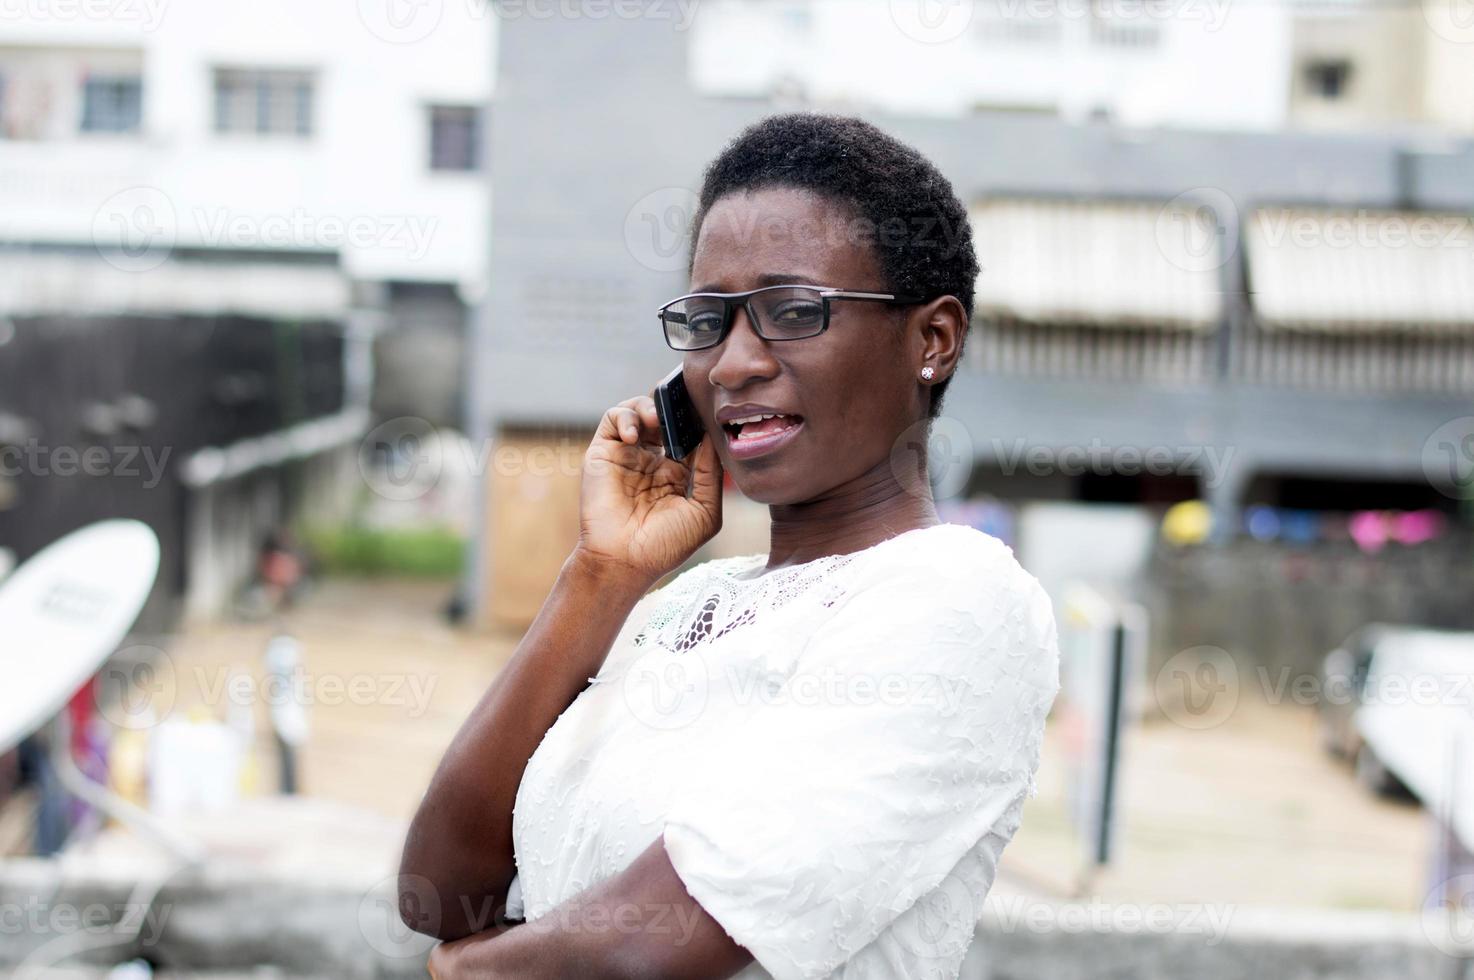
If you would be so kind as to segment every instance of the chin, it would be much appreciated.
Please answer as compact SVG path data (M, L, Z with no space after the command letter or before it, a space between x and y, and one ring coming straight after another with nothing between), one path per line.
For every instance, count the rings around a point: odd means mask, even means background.
M801 502L808 498L796 475L786 472L783 467L763 467L748 463L736 464L727 464L727 472L732 475L734 484L745 498L764 505L786 505Z

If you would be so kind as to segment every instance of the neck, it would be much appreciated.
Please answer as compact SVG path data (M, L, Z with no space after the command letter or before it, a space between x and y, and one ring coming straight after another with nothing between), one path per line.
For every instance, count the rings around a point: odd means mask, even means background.
M771 528L768 570L868 548L901 533L941 523L927 484L922 480L919 492L909 492L896 480L888 461L815 500L797 504L770 505Z

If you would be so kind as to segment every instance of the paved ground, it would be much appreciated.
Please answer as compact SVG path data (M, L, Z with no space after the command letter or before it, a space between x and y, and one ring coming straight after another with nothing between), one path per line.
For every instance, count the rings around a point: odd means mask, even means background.
M1136 730L1126 739L1120 860L1080 893L1109 902L1415 909L1421 901L1430 827L1419 808L1372 799L1344 769L1320 754L1309 709L1242 705L1227 725L1195 732L1164 721ZM334 582L325 585L287 621L303 644L304 663L319 702L311 714L312 739L301 765L306 794L367 809L397 825L412 813L442 750L516 644L516 637L469 633L450 628L437 615L447 589L427 584ZM1038 797L1029 804L1021 830L1006 855L994 895L1069 894L1078 886L1075 837L1066 820L1066 788L1058 732L1049 738ZM177 693L170 695L178 712L199 704L220 712L219 680L233 663L257 673L269 628L259 623L192 628L170 650ZM257 747L263 785L275 780L272 746L263 737ZM387 860L379 847L373 861Z

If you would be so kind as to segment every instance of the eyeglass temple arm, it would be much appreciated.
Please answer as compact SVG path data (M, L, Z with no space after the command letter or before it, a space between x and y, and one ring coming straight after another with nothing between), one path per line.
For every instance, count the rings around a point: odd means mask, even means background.
M820 292L824 298L833 299L858 300L869 300L908 304L922 302L921 298L905 295L837 290L824 290Z
M821 297L828 299L861 300L879 301L906 304L911 304L923 302L922 298L915 296L840 290L819 290ZM669 304L665 304L656 310L657 317L663 316ZM728 303L737 302L736 297L723 297ZM751 296L743 298L741 301L744 305Z

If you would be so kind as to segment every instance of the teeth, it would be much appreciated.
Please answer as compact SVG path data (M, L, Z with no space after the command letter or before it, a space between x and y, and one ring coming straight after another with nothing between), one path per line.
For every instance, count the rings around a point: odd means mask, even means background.
M766 414L761 414L730 420L725 424L738 426L771 418L780 417L781 413L770 413Z
M735 436L736 441L741 441L749 439L761 438L761 436L754 434L748 434L742 431L740 427L747 423L761 419L777 417L790 418L787 416L762 415L744 419L735 420L726 424L739 426L739 431ZM794 423L786 428L790 428L798 423Z

